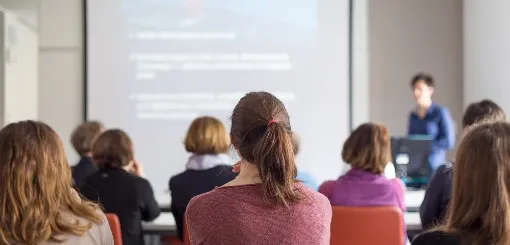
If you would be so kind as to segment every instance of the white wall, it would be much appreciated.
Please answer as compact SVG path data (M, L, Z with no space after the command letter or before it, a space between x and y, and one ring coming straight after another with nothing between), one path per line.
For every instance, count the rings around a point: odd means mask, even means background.
M39 0L0 0L0 15L2 23L0 25L0 122L0 126L16 121L30 119L38 119L38 24L37 20L39 4Z
M74 152L69 141L70 135L75 126L81 122L83 117L83 42L83 15L82 0L41 0L39 24L40 34L40 59L39 76L40 80L39 101L39 115L41 120L46 122L54 128L62 138L69 156L70 164L74 165L77 160L77 156Z
M494 100L497 103L508 113L510 112L510 102L509 98L510 84L510 71L509 67L510 61L510 15L508 12L510 9L510 1L502 0L486 0L482 1L474 0L464 0L464 7L464 91L464 106L476 100L487 98Z
M450 111L459 128L462 114L462 94L462 0L429 0L425 1L391 0L378 1L374 0L369 2L368 32L370 93L369 100L370 120L386 124L393 135L405 135L407 131L407 121L409 112L415 107L410 87L410 80L416 72L424 71L432 74L436 80L436 88L435 101L449 108Z
M0 64L2 65L3 75L1 78L3 89L2 109L1 122L2 126L12 122L29 119L38 120L38 33L33 27L29 26L16 15L12 12L1 13L3 18L2 32L3 36L2 57Z

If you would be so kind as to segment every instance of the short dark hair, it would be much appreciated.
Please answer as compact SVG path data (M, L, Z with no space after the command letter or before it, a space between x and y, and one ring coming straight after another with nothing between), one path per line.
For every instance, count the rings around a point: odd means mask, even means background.
M112 129L106 131L100 135L94 143L92 147L93 162L100 168L120 168L128 165L134 158L134 154L133 149L132 142L128 135L123 131L119 129Z
M477 102L471 103L467 108L463 116L463 127L465 128L484 121L506 121L506 116L502 108L492 101L487 99Z
M420 81L424 81L426 85L430 87L434 87L434 81L433 77L429 74L421 72L419 73L418 73L414 76L413 77L411 81L411 87L413 87Z

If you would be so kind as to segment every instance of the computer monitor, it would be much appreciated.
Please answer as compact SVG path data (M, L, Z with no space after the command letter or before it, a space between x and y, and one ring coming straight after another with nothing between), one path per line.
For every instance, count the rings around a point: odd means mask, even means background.
M426 186L431 175L431 171L429 164L428 156L430 152L432 144L432 140L424 137L391 137L391 145L393 162L395 166L397 177L402 179L408 187L421 188Z

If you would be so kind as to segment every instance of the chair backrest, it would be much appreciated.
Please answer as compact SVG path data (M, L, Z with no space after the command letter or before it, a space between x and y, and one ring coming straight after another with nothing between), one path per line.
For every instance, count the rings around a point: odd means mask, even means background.
M353 244L360 245L397 245L404 244L403 221L401 210L396 207L353 207L333 206L331 229L331 236L330 245L349 245Z
M113 237L114 241L114 245L121 245L123 244L122 239L121 227L120 222L116 214L110 213L106 213L108 214L105 214L109 224Z
M183 245L192 245L189 237L188 229L186 219L186 218L184 215L183 222Z

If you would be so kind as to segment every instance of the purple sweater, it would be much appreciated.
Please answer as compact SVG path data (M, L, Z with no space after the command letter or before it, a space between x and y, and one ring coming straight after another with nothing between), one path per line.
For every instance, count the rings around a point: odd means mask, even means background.
M365 207L382 206L398 206L404 213L405 209L404 193L405 189L404 184L398 179L389 180L381 174L379 175L358 169L353 168L344 175L335 181L329 181L325 182L320 186L319 191L329 199L332 205L341 206ZM405 224L404 226L404 235L406 235Z

